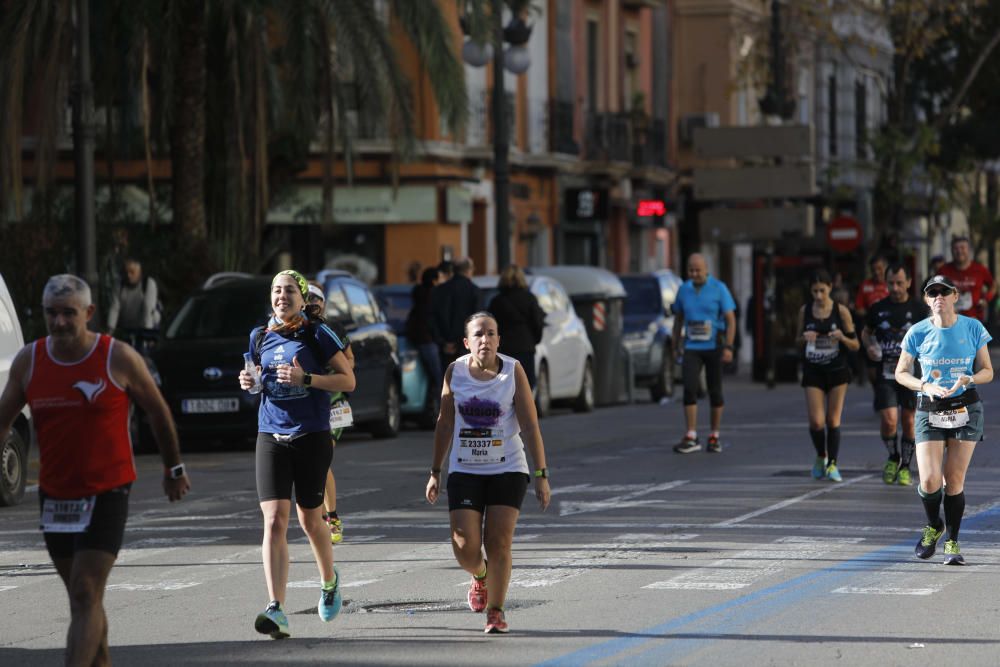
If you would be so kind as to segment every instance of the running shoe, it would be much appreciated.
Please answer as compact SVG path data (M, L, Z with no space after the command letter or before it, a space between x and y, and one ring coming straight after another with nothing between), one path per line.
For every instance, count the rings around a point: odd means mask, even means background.
M889 459L884 465L882 478L884 483L891 485L895 483L897 479L897 475L900 471L898 462Z
M964 559L960 552L959 542L955 540L946 540L944 547L944 552L945 556L943 561L945 565L965 565Z
M835 463L829 463L826 468L825 472L825 476L827 480L835 482L842 482L842 477Z
M327 525L330 531L331 543L336 544L342 541L343 537L342 521L337 517L333 517L324 511L323 515L323 519Z
M484 632L490 634L506 633L510 630L505 620L504 611L496 608L490 608L487 612L487 620Z
M721 453L722 448L721 443L718 437L713 435L710 435L707 441L707 452L712 453Z
M332 590L321 589L321 595L317 608L318 614L324 622L331 622L339 613L342 606L342 597L339 588L340 581L339 574L335 566L336 582Z
M276 601L272 601L263 612L257 615L254 624L255 630L259 633L268 635L273 639L282 639L290 636L288 622L285 614L280 608L280 604Z
M470 610L477 613L481 613L485 610L487 603L487 589L486 580L473 577L467 596L468 603Z
M898 472L897 483L903 486L911 486L913 482L912 481L911 471L907 468L900 468Z
M680 442L672 448L676 453L687 454L697 452L701 450L701 445L697 438L688 438L686 435Z
M826 469L827 461L825 457L816 457L812 469L812 477L818 480L824 478Z
M922 535L915 548L915 555L919 558L924 559L928 559L932 557L936 550L936 545L944 533L944 525L938 528L928 525L923 528Z

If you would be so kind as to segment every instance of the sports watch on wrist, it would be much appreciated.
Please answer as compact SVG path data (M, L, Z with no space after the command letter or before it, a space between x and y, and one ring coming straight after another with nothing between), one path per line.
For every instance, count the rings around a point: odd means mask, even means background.
M184 463L180 463L172 467L167 468L165 471L165 476L169 479L174 480L179 479L186 474L186 469Z
M547 468L542 468L534 470L534 477L539 478L549 478L549 476Z
M303 385L309 387L307 386L311 386L312 380L312 374L307 372L304 373L303 381Z

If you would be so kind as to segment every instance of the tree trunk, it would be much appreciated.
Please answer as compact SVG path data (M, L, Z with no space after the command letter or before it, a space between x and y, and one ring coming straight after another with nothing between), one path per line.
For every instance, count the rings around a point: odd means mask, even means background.
M205 123L206 65L205 58L206 42L205 9L203 0L178 0L181 21L174 93L175 102L171 135L172 180L173 184L173 222L176 239L182 247L207 238L207 229L204 198Z

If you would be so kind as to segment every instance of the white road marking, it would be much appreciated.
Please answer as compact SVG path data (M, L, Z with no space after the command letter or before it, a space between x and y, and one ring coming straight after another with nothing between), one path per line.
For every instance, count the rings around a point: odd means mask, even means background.
M551 586L580 575L592 569L627 561L648 558L650 549L669 548L678 542L698 538L697 534L678 534L665 536L661 534L626 534L615 537L612 542L596 543L585 550L570 552L563 557L542 560L539 567L513 567L510 587L534 588ZM467 579L464 585L468 585Z
M568 516L582 513L604 511L612 509L619 509L659 503L663 501L645 500L635 500L639 497L663 491L669 490L688 483L688 480L675 480L670 482L654 485L640 485L638 489L633 490L621 495L611 497L601 501L592 502L574 501L560 501L559 506L560 516Z
M779 573L790 563L803 560L812 560L828 553L831 545L860 542L864 538L816 538L789 536L760 548L747 550L713 562L676 576L668 580L651 583L641 588L659 590L697 590L710 591L735 590L748 587L760 580Z
M8 591L9 590L13 590L17 588L17 586L9 585L5 586L0 586L0 592Z
M713 527L728 527L770 512L785 508L795 504L851 485L871 478L876 475L872 473L850 479L846 481L837 483L830 483L822 488L771 505L754 511L713 525Z
M106 590L111 591L171 591L184 589L199 586L202 582L162 581L153 583L125 583L111 584L107 585Z

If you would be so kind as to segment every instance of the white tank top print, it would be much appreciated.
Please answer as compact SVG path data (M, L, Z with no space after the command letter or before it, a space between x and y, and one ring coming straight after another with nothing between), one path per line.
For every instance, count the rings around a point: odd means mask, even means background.
M449 461L449 471L488 475L510 472L529 473L514 405L516 360L505 355L497 354L502 363L498 376L485 382L472 377L469 370L470 354L458 358L453 366L451 385L455 406L455 424Z

